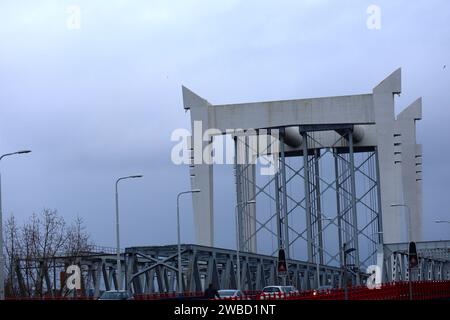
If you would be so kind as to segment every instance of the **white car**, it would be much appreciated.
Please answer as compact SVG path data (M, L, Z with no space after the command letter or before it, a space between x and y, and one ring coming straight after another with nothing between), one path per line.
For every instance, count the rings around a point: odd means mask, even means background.
M237 299L245 297L244 296L244 295L240 290L232 289L221 289L223 290L218 290L219 295L221 299L230 299L237 298Z
M299 292L295 287L291 286L267 286L263 288L263 289L260 296L260 299L276 298L285 297L291 295L296 294Z

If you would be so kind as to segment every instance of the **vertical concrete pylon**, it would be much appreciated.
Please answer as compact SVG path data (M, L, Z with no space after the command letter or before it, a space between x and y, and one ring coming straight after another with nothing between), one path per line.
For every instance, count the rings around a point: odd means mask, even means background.
M401 136L401 170L403 203L409 208L411 217L411 241L420 241L422 237L422 206L418 192L420 192L420 181L417 181L417 172L422 170L417 165L417 158L421 158L421 152L418 154L418 150L420 151L416 142L416 121L421 120L422 116L422 100L420 97L400 113L397 118L397 128L398 132Z
M401 70L400 67L373 89L373 109L376 126L376 134L379 164L380 186L381 207L383 218L383 237L385 243L401 242L401 233L397 230L401 230L401 216L397 213L398 209L390 205L401 203L400 190L401 192L401 186L399 174L395 167L394 160L394 131L395 125L394 94L401 94Z
M210 164L205 164L203 160L203 151L210 142L203 139L203 133L208 129L213 127L208 118L208 108L212 106L205 100L183 86L182 89L184 110L190 110L191 116L192 139L193 153L192 157L193 163L191 172L194 176L191 180L191 185L192 189L200 189L201 192L192 194L196 243L200 245L210 246L214 246L214 221L213 198L213 166Z
M422 234L423 211L423 205L422 198L423 200L422 189L422 145L420 144L416 144L415 163L416 172L415 176L416 178L416 194L417 200L418 214L416 222L420 224L417 231L419 235L419 240L421 240Z

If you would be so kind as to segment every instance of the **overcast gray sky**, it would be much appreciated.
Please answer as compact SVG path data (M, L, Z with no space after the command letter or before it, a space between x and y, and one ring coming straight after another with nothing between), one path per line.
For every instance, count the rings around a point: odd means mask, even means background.
M177 128L189 128L189 117L182 108L181 85L186 85L213 104L366 93L398 67L403 69L403 94L396 100L398 112L418 97L423 96L423 120L418 123L418 140L423 143L424 239L450 239L450 225L432 223L437 218L450 219L449 169L450 147L450 1L406 1L236 1L141 1L97 0L9 1L1 0L0 5L0 154L29 147L33 154L5 159L1 164L4 214L24 219L44 208L55 208L69 220L78 215L83 218L95 242L107 246L114 246L114 181L118 176L141 173L145 179L123 182L121 186L122 242L124 246L175 243L175 200L177 192L189 189L188 168L171 164L170 151L174 143L170 141L170 133ZM234 244L232 235L235 194L231 171L219 170L216 179L223 181L216 191L216 246L230 247ZM182 202L183 242L194 242L191 200L185 197ZM373 3L381 8L381 30L367 29L367 9ZM70 4L80 7L80 29L72 29L67 26Z

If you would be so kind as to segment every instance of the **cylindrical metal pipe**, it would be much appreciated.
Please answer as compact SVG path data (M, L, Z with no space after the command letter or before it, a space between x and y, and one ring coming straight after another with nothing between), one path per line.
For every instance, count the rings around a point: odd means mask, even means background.
M364 127L361 125L354 125L352 131L351 129L352 133L353 143L357 143L362 141L364 137L365 133ZM340 129L335 131L348 141L349 139L349 137L347 133L349 131L342 129Z
M353 143L357 143L363 140L365 132L363 126L359 125L355 125L353 129L353 135L352 133Z
M303 139L298 129L298 127L286 127L281 133L284 137L284 143L290 146L291 147L299 147L302 143Z

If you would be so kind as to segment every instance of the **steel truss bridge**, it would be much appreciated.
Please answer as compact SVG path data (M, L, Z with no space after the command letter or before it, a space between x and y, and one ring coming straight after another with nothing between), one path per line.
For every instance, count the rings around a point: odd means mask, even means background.
M240 251L273 256L282 250L291 261L306 261L311 264L339 268L343 265L351 266L354 278L352 284L363 284L361 276L369 267L377 263L380 247L387 243L398 243L406 240L421 241L422 218L422 149L416 138L416 121L422 118L422 105L420 97L396 115L394 95L401 93L401 69L397 69L368 93L357 95L228 104L212 104L186 87L182 88L184 110L190 112L192 134L186 137L184 163L190 167L191 189L201 191L192 194L196 244L214 247L214 165L223 163L225 136L230 142L224 152L232 154L226 163L234 165L236 197L236 236ZM404 223L399 206L408 214L408 222ZM327 284L323 279L317 279L316 286ZM402 237L404 226L408 227L407 236ZM271 164L272 171L268 173L267 163Z
M411 278L412 281L440 280L450 280L450 241L431 241L429 242L420 242L416 243L418 258L418 267L410 271L408 268L408 253L409 243L388 244L384 245L384 264L383 268L385 269L383 282L407 281Z
M237 255L235 251L214 247L214 198L213 167L222 148L214 148L214 141L219 145L225 136L232 138L234 153L236 242L241 252L240 265L242 290L259 290L265 286L287 282L305 291L322 285L344 286L344 277L354 285L362 285L369 275L364 272L376 264L384 282L411 280L449 280L449 241L421 242L422 216L422 146L416 142L416 122L422 118L422 103L420 98L396 115L394 95L401 93L401 70L397 69L368 93L359 95L214 105L183 86L183 108L190 111L192 135L186 138L186 164L190 167L191 187L201 191L192 194L196 245L182 245L182 288L177 288L178 278L177 246L148 246L127 248L121 255L121 270L116 270L116 257L112 252L88 253L73 257L54 257L33 263L41 287L51 294L67 293L63 279L59 274L71 264L80 265L82 275L82 291L96 296L103 290L126 288L137 294L157 292L202 291L206 284L213 283L219 288L236 288ZM401 239L417 241L420 265L409 273L407 261L408 246ZM277 253L284 249L288 264L287 278L277 274ZM18 262L14 269L19 289L24 287L23 267L29 268L29 263ZM274 169L271 174L263 173L264 167L268 159ZM399 206L408 214L408 223L404 223ZM402 236L402 229L408 229L406 237Z
M114 290L120 287L125 288L136 294L164 293L178 291L177 284L178 267L177 262L177 245L149 246L128 248L121 255L122 271L124 282L119 286L116 268L117 264L116 255L109 252L91 252L76 256L62 256L40 261L35 269L36 274L43 275L43 294L55 296L86 295L97 297L104 290ZM181 249L182 255L183 291L194 292L203 291L208 284L212 283L218 288L235 288L237 283L236 251L232 250L188 244L182 244ZM450 241L439 241L435 242L417 242L419 267L413 271L411 281L430 280L450 280ZM277 257L245 252L240 252L242 290L261 290L265 285L282 284L284 279L277 275ZM383 283L409 280L407 257L408 243L386 244L378 249L378 256L383 258ZM289 278L286 282L302 290L316 289L317 277L317 264L295 260L287 260ZM324 265L319 265L320 284L338 288L343 286L344 268ZM81 268L81 291L68 290L64 281L66 268L73 263ZM15 268L15 276L19 287L18 294L26 296L25 290L19 290L26 280L24 262L22 260ZM351 267L346 267L349 278L355 281L357 275ZM368 275L361 272L357 276L364 282Z

